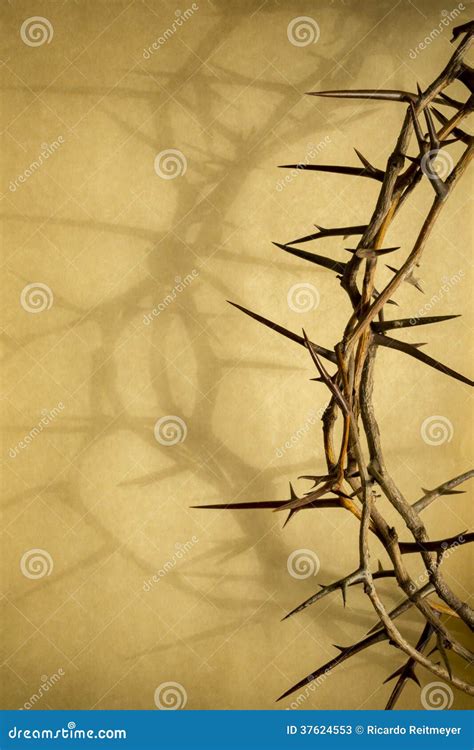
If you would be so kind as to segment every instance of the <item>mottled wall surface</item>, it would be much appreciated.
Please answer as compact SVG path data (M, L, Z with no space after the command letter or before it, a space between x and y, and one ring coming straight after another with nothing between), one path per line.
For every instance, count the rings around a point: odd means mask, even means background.
M175 681L191 708L273 708L280 692L336 653L332 643L348 645L376 622L364 593L352 588L345 611L337 595L283 624L280 617L319 587L357 566L357 520L342 510L299 513L284 530L281 514L195 510L201 502L287 499L289 478L300 493L309 487L298 475L325 470L318 416L328 399L305 350L258 325L225 302L229 298L333 348L349 315L348 303L333 274L286 255L272 245L312 232L314 225L351 225L369 220L378 185L358 178L286 172L276 166L300 161L357 164L353 146L383 168L406 108L394 103L341 102L304 96L309 90L358 87L407 88L428 85L452 53L449 27L468 20L466 11L419 47L452 8L442 0L276 2L201 0L192 7L159 0L2 2L5 47L2 53L2 212L3 225L2 322L3 524L2 547L2 708L20 708L50 679L35 708L154 708L159 685ZM469 468L471 403L469 388L396 352L382 351L378 360L376 404L389 466L408 500ZM468 177L450 198L430 239L420 270L425 295L406 283L397 297L399 316L464 313L458 320L398 334L406 341L429 341L425 351L472 376L472 298L469 262L471 239ZM403 661L396 650L382 644L331 674L301 705L305 708L382 708L391 689L381 681ZM470 493L442 498L424 513L431 537L456 534L469 526ZM434 193L424 183L390 230L387 245L401 245L401 259L407 255ZM468 597L469 555L464 547L446 561L446 579L461 597ZM286 568L290 553L307 548L320 563L316 574L295 579ZM330 239L317 250L345 261L350 240ZM409 685L399 705L403 708L420 708L419 688ZM309 37L291 36L291 21L310 16ZM415 641L421 624L415 614L403 618L403 631ZM393 582L379 586L388 608L401 599ZM455 692L453 707L468 707L468 698ZM377 284L387 283L392 273L382 265ZM374 541L374 560L387 557ZM423 684L435 678L420 669ZM40 16L36 29L25 21ZM158 420L172 416L174 427Z

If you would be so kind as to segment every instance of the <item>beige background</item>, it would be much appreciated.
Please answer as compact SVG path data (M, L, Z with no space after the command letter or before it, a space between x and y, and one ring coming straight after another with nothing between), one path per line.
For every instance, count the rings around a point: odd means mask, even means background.
M363 223L370 216L378 185L352 178L301 173L281 190L277 183L286 175L276 165L304 159L312 145L330 138L316 158L321 163L357 164L353 146L383 168L405 109L399 105L314 99L303 92L320 88L426 86L452 53L448 28L414 59L409 54L441 21L445 0L273 2L200 1L198 11L148 60L142 54L171 24L178 8L170 1L2 2L4 25L2 143L3 293L3 453L2 708L19 708L37 691L43 678L64 670L61 680L36 704L36 708L155 708L154 691L163 682L176 681L187 691L187 708L273 708L280 692L336 653L331 644L349 645L375 622L364 594L352 588L346 611L337 596L282 624L282 615L325 583L353 569L357 560L357 523L341 510L301 513L282 531L282 516L265 513L190 510L199 503L288 497L288 479L324 469L319 422L306 431L308 416L328 400L304 350L266 330L225 303L232 298L332 348L337 341L350 309L332 273L283 255L270 244L311 232L314 222L327 226ZM469 388L398 354L380 353L376 402L389 466L409 500L469 467L472 411ZM462 279L445 293L431 314L464 313L461 319L398 335L406 341L428 341L428 352L472 377L469 176L454 194L431 237L421 270L426 296L407 284L398 296L400 317L412 316L443 286L443 278L462 271ZM392 688L381 681L402 662L402 656L383 644L336 671L302 703L302 708L382 708ZM424 513L431 536L456 534L469 526L470 493L442 499ZM432 196L430 185L422 185L387 238L404 259ZM287 573L287 556L299 547L313 550L321 562L318 576L296 581ZM177 415L187 423L187 439L174 446L162 446L154 439L153 425L164 415ZM34 48L22 42L19 27L29 16L46 16L55 31L50 42ZM50 309L32 315L19 304L23 287L36 281L48 285L55 299ZM298 48L286 38L289 21L304 14L315 19L321 32L317 43ZM468 598L469 552L462 548L446 562L446 578L461 597ZM286 293L296 283L311 283L319 290L320 306L306 315L289 308ZM184 153L186 174L167 181L154 172L155 155L171 147ZM21 574L20 559L35 547L47 551L54 563L49 575L35 580ZM437 447L420 437L422 422L436 414L452 423L452 439ZM9 186L59 135L65 143L13 193ZM193 268L198 276L149 326L143 320ZM26 447L11 458L13 448L61 401L65 409ZM332 239L313 249L346 260L345 243ZM418 687L409 685L399 707L421 708ZM169 561L177 563L171 572L144 592L143 585ZM403 629L414 641L421 627L416 615L406 616ZM392 582L379 587L388 606L400 600ZM278 451L301 427L305 433L290 450ZM198 541L178 560L175 551L195 536ZM468 707L468 698L455 692L453 707ZM377 285L385 284L391 273L381 268ZM420 670L424 685L434 678ZM309 485L296 479L299 493Z

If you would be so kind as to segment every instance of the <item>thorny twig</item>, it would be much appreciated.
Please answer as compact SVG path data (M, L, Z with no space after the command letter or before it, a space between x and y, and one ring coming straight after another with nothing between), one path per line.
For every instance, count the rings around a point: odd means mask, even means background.
M424 92L385 91L371 90L311 92L313 96L352 98L408 103L397 142L384 171L374 167L357 151L362 167L292 164L287 167L362 177L381 182L380 192L369 224L328 229L317 226L318 231L285 244L274 243L279 249L336 273L354 308L340 343L331 351L293 332L233 302L236 307L268 327L307 348L320 380L332 395L322 419L327 475L312 477L315 486L302 497L298 497L290 484L291 495L289 501L243 503L238 508L271 508L275 511L290 510L290 515L304 509L340 507L350 510L360 521L358 569L322 589L290 612L284 619L303 610L339 589L345 603L347 587L362 584L380 621L367 637L350 647L339 647L340 654L283 693L280 700L369 646L385 640L409 656L405 664L388 678L399 677L386 707L393 708L408 679L417 680L415 669L418 664L468 694L474 694L474 687L452 672L448 657L449 649L470 663L474 656L449 630L440 617L444 612L474 630L474 612L446 583L440 569L447 549L474 541L473 533L463 532L450 539L431 541L419 514L439 497L457 493L456 487L474 476L474 469L448 481L411 503L404 497L386 467L372 400L374 369L378 346L384 346L409 354L430 367L472 386L473 381L418 350L418 345L410 345L386 335L388 331L413 325L411 319L385 320L384 312L404 280L420 287L414 273L419 264L431 230L474 154L474 139L458 126L474 108L473 84L474 73L463 60L474 36L474 21L454 29L453 38L462 40L443 71ZM379 258L400 248L384 248L384 239L391 222L425 175L434 189L434 199L410 254L398 268L390 267L395 275L380 293L374 285ZM341 262L293 246L328 237L362 235L348 262ZM395 623L398 616L413 606L423 615L425 624L416 646L412 646ZM444 182L434 169L434 161L439 149L456 142L466 145L464 152ZM387 523L377 506L377 487L383 492L413 537L413 541L400 541L396 529ZM386 610L375 584L379 578L394 578L406 598L393 611ZM393 568L371 573L369 536L374 534L387 552ZM420 587L411 578L402 559L405 554L420 554L426 570L426 583ZM465 103L452 98L443 90L456 80L462 82L471 92ZM442 664L433 662L424 652L432 636ZM344 421L338 453L335 449L335 423L339 414ZM416 325L439 323L456 316L437 316L414 321ZM329 375L320 358L326 359L337 367L335 374ZM410 158L407 154L414 135L419 155ZM444 116L433 104L455 109L451 117ZM366 458L359 429L363 429L369 454ZM364 263L362 284L358 276ZM429 599L436 592L440 602ZM237 507L223 504L205 507ZM437 132L434 119L442 125Z

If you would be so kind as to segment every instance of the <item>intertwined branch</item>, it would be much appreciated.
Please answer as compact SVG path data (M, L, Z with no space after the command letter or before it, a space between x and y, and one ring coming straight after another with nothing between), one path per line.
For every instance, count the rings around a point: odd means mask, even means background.
M271 503L260 502L207 506L244 509L267 508L290 511L288 518L302 510L343 506L360 520L358 569L322 589L286 615L290 617L339 589L345 601L347 587L361 584L380 620L364 639L343 649L335 658L315 670L284 693L282 699L372 645L387 640L407 655L407 661L390 678L399 677L386 707L392 709L408 679L416 679L415 668L419 664L447 682L472 695L474 687L452 672L448 654L452 651L469 664L474 656L449 630L443 616L455 617L471 630L474 626L474 612L447 584L440 569L447 550L453 545L473 542L474 534L465 532L453 538L431 541L419 514L439 497L456 493L455 488L474 475L471 470L425 493L420 499L410 504L395 483L386 467L372 399L375 360L380 345L406 353L438 371L472 386L473 381L417 349L388 335L391 330L441 322L454 316L385 320L385 306L391 303L403 281L418 285L414 272L420 261L431 230L473 156L474 139L460 128L463 119L474 110L474 71L463 61L474 36L474 21L454 29L453 38L459 45L444 69L425 91L371 90L311 92L315 96L377 100L408 103L399 137L383 171L374 167L357 151L363 167L325 166L299 164L288 167L363 177L382 183L376 205L368 225L323 229L278 247L284 251L335 272L354 309L338 344L331 351L309 340L305 332L298 335L237 304L238 309L307 349L319 379L327 388L331 397L322 419L327 474L311 477L315 486L301 498L292 489L290 499ZM425 176L434 189L434 199L411 251L399 268L389 266L395 275L381 292L374 287L379 258L396 253L399 247L384 248L384 239L389 226L411 193ZM362 235L348 262L339 262L294 246L328 237ZM415 646L411 645L397 626L397 617L414 606L422 615L425 623ZM376 504L381 490L412 535L413 541L400 542L396 528L388 524ZM444 182L435 169L435 161L440 151L452 143L464 144L464 151ZM388 612L376 588L377 579L394 578L405 598L394 610ZM370 535L376 536L387 552L392 568L371 572ZM420 586L410 576L403 558L408 554L419 554L426 569L426 582ZM466 101L455 100L444 91L454 81L461 81L470 92ZM407 152L414 136L419 151L413 158ZM337 366L331 375L322 360ZM337 419L343 420L340 437L335 428ZM433 661L430 657L434 650L441 661ZM448 115L443 114L439 107L447 108ZM428 645L434 648L427 656Z

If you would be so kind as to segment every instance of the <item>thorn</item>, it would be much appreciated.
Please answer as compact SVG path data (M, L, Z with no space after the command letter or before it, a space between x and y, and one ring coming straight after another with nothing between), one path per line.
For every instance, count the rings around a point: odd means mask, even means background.
M405 275L403 280L408 283L415 287L416 289L422 293L424 293L423 287L421 285L421 279L414 276L414 271L412 270ZM386 267L389 268L395 275L400 270L387 264L386 263Z
M465 494L466 492L467 491L463 491L446 489L447 490L441 491L438 493L441 495L452 495ZM425 488L421 488L424 493L424 494L428 494L432 492L434 490L429 490Z
M332 90L316 92L306 92L307 95L323 97L329 97L355 99L382 100L387 101L409 102L416 101L415 95L411 93L398 90L378 90L363 89L359 90Z
M442 322L459 317L459 315L446 315L444 316L435 316L420 318L410 318L394 320L378 321L374 321L372 324L372 329L379 332L396 329L425 325Z
M293 248L287 245L274 242L272 242L273 245L295 256L316 264L333 271L343 274L346 267L346 263L333 260L324 256L312 253L299 249Z
M368 248L345 248L345 250L354 254L359 258L363 259L366 258L373 258L393 252L401 248L398 246L384 249Z

